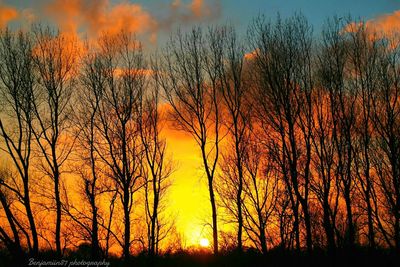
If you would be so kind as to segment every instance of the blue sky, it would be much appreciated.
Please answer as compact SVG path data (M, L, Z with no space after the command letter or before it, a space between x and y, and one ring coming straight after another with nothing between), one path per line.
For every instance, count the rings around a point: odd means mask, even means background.
M251 19L261 13L274 18L278 12L284 17L292 15L295 12L301 11L310 21L316 28L320 27L327 17L335 15L341 16L350 14L354 17L359 17L367 20L384 14L391 13L396 10L400 10L400 0L310 0L220 0L222 15L218 20L222 22L227 20L232 21L240 25L247 25ZM172 3L172 0L141 0L131 1L133 3L139 3L155 13L160 12L159 8L164 4ZM208 3L219 2L212 0L208 0ZM112 0L112 2L122 2L117 0ZM182 2L191 2L187 0Z
M210 23L220 23L229 22L234 24L239 31L245 32L251 20L259 14L264 14L268 17L275 18L278 12L283 17L291 16L296 12L302 12L313 26L315 33L319 32L327 18L337 15L342 16L350 15L354 18L358 19L369 20L383 15L392 13L397 10L400 10L400 0L309 0L220 0L221 12L221 16ZM136 1L151 9L157 10L161 3L172 2L168 0L142 0ZM209 3L214 2L210 0Z
M341 0L270 0L254 0L246 1L222 0L223 10L223 17L231 19L239 22L245 24L254 16L260 12L272 17L276 16L278 11L283 17L292 15L295 12L301 11L309 20L316 30L321 27L326 18L335 15L341 16L350 14L354 17L360 17L367 20L383 14L390 13L396 10L400 9L400 1L396 0L349 0L345 1Z

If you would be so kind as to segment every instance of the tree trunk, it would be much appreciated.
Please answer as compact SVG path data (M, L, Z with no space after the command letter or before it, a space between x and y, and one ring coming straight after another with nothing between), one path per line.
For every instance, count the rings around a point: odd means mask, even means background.
M59 176L58 169L54 174L54 184L56 207L56 233L55 231L56 253L58 257L62 257L61 240L61 215L62 217L61 210L61 201L59 187Z
M333 255L336 249L334 233L334 230L330 220L329 203L329 201L327 197L325 196L324 200L323 209L323 223L326 236L327 240L327 244L328 252L329 254Z
M238 189L236 199L237 206L238 212L238 221L237 242L237 250L242 251L242 244L243 222L242 201L243 181L243 177L242 158L242 154L240 150L240 140L238 126L238 121L236 117L234 115L234 121L233 119L234 125L235 149L237 162L236 162L238 174L239 183L238 185Z
M127 189L126 187L124 190L124 203L123 203L125 228L124 231L124 237L123 252L123 256L125 260L129 259L130 255L130 221L129 202L130 196L128 187Z
M306 240L307 250L310 254L312 251L312 235L311 224L311 220L309 211L308 206L307 199L304 199L303 202L302 206L304 215L304 219L306 230Z
M375 237L374 230L373 217L373 213L372 206L370 200L370 189L367 189L366 200L367 204L367 208L368 226L368 233L369 245L371 249L375 248ZM367 183L369 183L368 180Z
M7 240L6 244L11 250L16 252L17 251L22 253L22 249L20 240L17 228L14 222L13 214L12 213L7 202L6 198L2 192L0 190L0 202L2 205L6 216L13 234L15 240L11 240L6 232L3 233L3 236L7 238ZM0 228L2 231L3 229L0 226Z
M92 218L92 252L91 250L92 258L94 259L98 259L100 255L99 256L100 249L98 235L98 229L97 212L97 208L94 206L92 206L93 211Z
M210 179L208 180L209 184L210 202L212 210L212 218L213 238L213 247L214 255L217 255L218 253L218 238L217 219L217 213L215 199L213 188L212 179Z
M238 223L237 240L238 244L237 245L237 249L240 251L242 251L242 240L243 224L242 205L242 198L243 182L241 178L239 178L239 185L237 195L237 199L238 217Z
M157 179L155 179L156 175L153 170L153 195L154 199L153 208L153 214L151 220L151 231L150 250L150 255L155 257L156 253L156 246L157 240L156 229L158 213L159 194L157 190Z
M29 177L28 170L27 168L24 168L24 173L25 177L24 182L24 203L29 223L31 231L33 244L32 252L31 252L34 257L38 254L38 248L39 248L37 231L35 222L31 208L30 196L29 189L28 178L26 177Z
M266 255L267 253L267 243L265 233L265 229L261 227L260 230L260 236L261 250L263 255Z
M351 248L353 248L355 243L355 233L353 221L353 217L351 204L350 191L347 187L345 190L344 198L345 198L346 209L347 215L346 213L347 219L347 226L346 237L347 245Z
M293 206L293 210L294 220L293 229L295 233L296 250L299 251L300 251L300 238L299 221L298 207L298 203L296 200L296 202Z

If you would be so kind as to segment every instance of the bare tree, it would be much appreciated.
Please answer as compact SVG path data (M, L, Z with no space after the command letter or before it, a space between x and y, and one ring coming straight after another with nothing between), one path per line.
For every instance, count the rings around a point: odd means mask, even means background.
M237 245L239 250L242 250L243 214L242 208L243 198L243 179L244 166L243 160L245 152L246 138L250 123L250 118L251 110L249 102L247 87L244 80L244 47L240 42L236 33L232 27L222 27L219 31L215 31L212 38L220 38L223 46L223 54L220 65L221 94L223 99L223 104L226 110L224 120L228 129L232 144L235 164L234 165L234 172L237 173L237 183L235 200L235 204L237 208L237 222L238 226L237 233Z
M32 54L32 41L29 34L20 32L16 34L6 30L0 34L0 54L1 62L0 66L1 92L3 109L0 119L0 134L5 144L0 148L9 155L18 173L18 181L14 181L13 185L7 183L3 180L3 186L8 188L18 199L24 206L29 224L32 242L32 246L29 251L34 255L38 253L38 237L36 225L31 205L31 162L33 134L32 124L34 115L33 101L35 78ZM21 189L18 185L22 185Z
M54 182L54 198L56 210L56 220L55 239L57 255L61 256L62 252L61 238L62 208L61 192L60 187L61 182L62 167L68 158L73 146L67 139L68 131L70 127L70 116L71 112L70 101L74 84L74 73L77 61L77 47L76 40L72 39L58 32L54 32L49 28L44 28L36 25L33 29L33 33L36 46L33 50L35 68L38 74L38 92L34 100L35 123L33 128L33 132L41 153L43 171Z
M329 28L324 32L325 60L321 66L323 69L322 83L329 93L330 111L333 121L333 128L332 135L336 153L335 157L336 179L345 202L347 222L345 239L348 246L353 247L355 243L356 233L353 216L353 205L352 203L355 184L355 176L353 172L354 156L354 146L356 119L356 103L359 91L349 85L349 76L353 72L352 68L348 63L348 51L350 44L345 34L341 34L345 21L336 18Z
M367 224L367 233L368 243L371 248L375 247L374 215L373 206L373 200L376 195L374 191L374 177L371 173L372 168L371 163L371 155L374 148L373 143L372 106L372 99L379 82L377 64L380 52L379 40L378 36L365 27L365 23L359 22L356 27L350 30L350 48L349 63L353 72L349 85L359 92L358 103L358 118L356 131L359 136L356 144L355 163L355 169L359 181L356 183L362 195L363 201L362 209L366 210Z
M163 209L162 201L170 184L168 179L173 170L173 162L166 154L166 139L161 137L163 114L160 108L160 85L157 59L152 64L154 69L150 75L152 76L152 81L144 94L140 109L140 119L139 124L140 132L144 153L143 170L145 181L144 191L145 195L145 209L147 221L147 237L148 251L150 256L158 255L159 242L163 239L162 232L165 225L162 221L161 213Z
M400 249L400 158L400 130L400 106L398 97L400 93L399 78L399 41L395 38L388 38L382 41L382 52L377 61L379 80L378 88L376 92L372 97L373 122L375 127L377 137L376 138L379 149L374 162L376 172L379 179L379 186L385 201L381 201L391 219L385 219L391 227L391 234L394 244L389 244L395 247L398 252Z
M174 121L180 129L190 133L200 148L203 164L207 179L212 215L213 245L214 253L218 254L218 240L217 211L214 188L214 181L219 155L219 149L221 137L220 132L221 125L220 120L220 110L219 106L220 100L218 96L219 80L219 73L222 54L223 53L221 40L212 37L214 31L210 30L209 36L205 37L203 31L199 28L194 28L189 32L183 35L180 31L172 38L164 54L163 60L162 73L160 84L164 90L167 99L173 110L171 114Z
M123 241L119 241L123 249L123 255L126 260L130 256L131 236L131 214L134 202L134 193L142 187L142 165L143 152L138 124L140 117L139 109L146 78L144 71L145 65L140 43L129 32L121 32L112 36L103 35L99 41L101 61L104 66L105 86L101 103L98 112L98 122L96 126L99 132L99 141L96 146L96 152L108 169L107 175L112 179L123 208L124 224Z
M21 240L20 236L19 231L21 226L11 209L12 199L6 191L7 187L2 186L10 179L11 174L8 170L3 167L0 171L0 201L1 207L4 211L8 226L5 225L0 225L0 239L5 245L7 249L17 257L23 256L23 248L21 244ZM29 238L27 241L30 246ZM7 229L9 227L11 234ZM5 223L5 219L1 221ZM23 231L25 229L21 229Z
M331 107L329 92L325 87L321 86L315 93L315 103L313 112L315 117L313 125L313 133L312 137L313 151L313 166L317 174L312 181L311 186L312 190L322 207L323 216L322 223L324 229L329 253L334 253L336 246L335 234L336 224L336 216L338 211L339 199L339 192L335 176L335 155L336 151L332 136L334 119L332 118ZM318 64L325 65L325 62L331 60L328 58L331 54L322 52L318 59ZM322 71L317 73L322 77L326 74Z
M107 71L101 57L95 51L91 50L88 43L86 54L84 58L80 75L81 93L79 105L79 111L75 115L75 124L77 125L78 137L78 151L80 162L77 171L82 179L82 191L84 198L90 205L90 212L89 225L83 225L83 229L90 235L91 247L91 256L95 259L100 256L101 249L99 239L99 209L98 202L101 194L109 191L106 187L102 186L100 179L102 178L100 159L96 151L96 146L99 135L97 129L99 110L105 89L106 78L105 74ZM81 221L75 218L75 221L82 226ZM82 215L81 211L77 212ZM86 167L82 169L82 165Z
M279 153L275 158L280 166L283 178L290 193L292 209L294 214L294 225L296 236L297 249L300 249L299 228L300 224L298 210L299 202L302 208L306 232L306 243L308 251L312 250L311 216L308 208L309 200L311 152L311 134L312 116L310 116L312 103L311 98L313 88L311 66L312 31L305 18L300 15L296 15L282 22L279 16L275 24L266 22L262 16L256 19L249 30L249 36L260 78L260 84L257 96L259 112L277 134L276 148L281 147L275 151Z
M244 209L245 226L244 227L249 237L255 245L255 246L259 248L263 254L267 254L268 243L267 245L268 235L268 225L275 210L277 204L278 184L278 172L274 168L273 161L268 160L268 152L262 151L261 147L255 143L253 138L253 142L248 142L245 157L243 158L245 167L244 192L246 199L243 205Z

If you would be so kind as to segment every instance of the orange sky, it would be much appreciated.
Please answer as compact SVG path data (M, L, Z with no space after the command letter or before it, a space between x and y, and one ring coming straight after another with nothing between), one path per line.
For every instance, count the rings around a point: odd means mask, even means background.
M170 204L170 209L172 213L177 215L177 224L178 230L185 234L186 241L186 245L191 246L199 243L201 237L205 237L209 238L207 228L203 230L204 220L210 221L208 216L210 208L207 187L207 181L203 174L203 172L199 149L191 137L181 132L178 133L176 130L169 130L167 138L167 149L172 155L176 163L176 170L171 177L173 183L167 196Z

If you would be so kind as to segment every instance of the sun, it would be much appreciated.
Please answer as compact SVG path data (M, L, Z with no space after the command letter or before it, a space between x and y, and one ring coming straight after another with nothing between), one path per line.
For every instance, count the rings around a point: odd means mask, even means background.
M205 247L203 248L209 247L209 240L205 238L201 238L199 243L201 247Z

